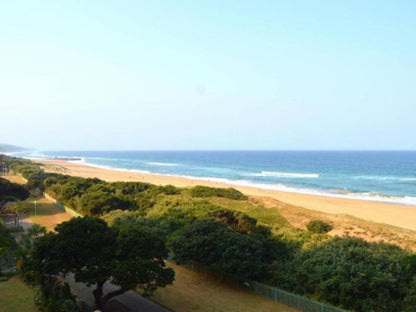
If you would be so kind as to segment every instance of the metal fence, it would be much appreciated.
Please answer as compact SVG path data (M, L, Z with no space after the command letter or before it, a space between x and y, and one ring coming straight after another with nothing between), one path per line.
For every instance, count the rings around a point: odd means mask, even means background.
M304 312L346 312L348 311L327 304L310 299L305 297L282 290L276 287L269 286L258 282L248 281L243 280L234 276L230 276L226 275L218 276L209 271L208 267L194 262L191 262L181 266L185 267L189 270L205 274L211 274L218 277L227 282L237 285L255 293L257 295L268 298L277 302L297 309ZM169 260L173 262L174 260L171 254L169 256Z
M262 284L254 281L254 292L258 295L271 299L275 301L295 308L301 311L310 312L345 312L345 310L322 303L305 297L281 290L281 289Z

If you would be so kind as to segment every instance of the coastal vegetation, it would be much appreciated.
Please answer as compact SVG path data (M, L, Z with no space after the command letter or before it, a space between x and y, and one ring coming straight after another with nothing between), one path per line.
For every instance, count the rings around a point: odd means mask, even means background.
M18 232L22 230L19 223L19 219L24 210L23 206L21 204L21 200L25 199L29 196L29 192L25 187L2 178L0 178L0 213L8 212L12 217L14 221L14 227L8 229L2 219L0 222L0 278L7 279L4 275L3 272L4 267L10 266L12 264L18 250L18 246L10 233L14 232Z
M218 188L202 186L196 186L192 188L190 193L192 197L200 197L204 198L211 197L220 197L238 200L246 200L248 196L246 196L237 190L233 188Z
M16 249L17 245L10 233L9 229L6 226L2 220L0 220L0 280L2 279L6 279L7 281L7 276L5 277L3 273L3 269L8 266L13 258L15 249Z
M29 193L27 189L19 184L13 183L5 179L1 178L0 179L0 209L2 209L3 208L5 204L12 202L20 201L25 199L29 197Z
M51 280L60 274L74 273L75 281L84 283L88 285L96 285L93 292L96 306L101 309L110 299L132 289L141 288L144 295L150 295L159 287L163 287L172 283L174 278L174 270L165 267L164 261L167 257L167 252L164 240L150 229L135 223L120 227L116 226L110 227L102 219L91 217L78 217L62 223L56 227L56 233L51 232L38 238L34 244L30 255L26 260L22 269L26 276L30 275L33 282L37 282L44 286L45 281ZM106 281L121 287L104 295L103 288Z
M308 231L319 234L327 233L333 229L332 225L328 223L321 220L311 220L306 226Z
M27 187L32 190L41 189L56 198L61 202L88 217L74 220L99 220L89 217L102 218L118 238L110 237L103 244L104 251L109 241L120 240L125 246L133 244L140 246L134 235L126 234L121 238L122 229L136 229L137 233L153 241L165 244L176 262L184 264L193 263L205 266L207 270L225 278L234 278L242 282L255 280L350 310L361 311L412 311L416 305L416 256L411 252L384 242L367 242L361 239L348 237L332 237L326 234L332 225L322 221L310 223L307 231L295 228L275 210L269 209L249 200L235 190L220 191L206 187L180 188L172 186L159 186L137 182L107 182L97 179L88 179L44 172L40 166L27 161L8 158L10 168L28 180ZM53 274L59 271L76 271L75 265L51 261L58 256L48 247L56 241L69 242L73 239L84 240L79 236L70 237L61 234L69 224L74 221L57 226L57 234L48 234L38 239L34 246L33 259L41 259L46 262L34 262L31 268L39 270L44 274ZM99 223L105 234L108 229L99 221L93 221ZM103 274L106 278L118 275L112 271L111 275ZM91 285L98 280L90 278ZM76 254L77 250L68 250Z

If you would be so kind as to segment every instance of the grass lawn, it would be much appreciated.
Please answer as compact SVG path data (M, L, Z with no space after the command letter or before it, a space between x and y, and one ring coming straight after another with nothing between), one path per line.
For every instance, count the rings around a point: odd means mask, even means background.
M73 216L65 212L60 209L54 204L49 200L43 197L39 197L35 198L30 198L23 202L30 208L29 215L30 219L33 223L37 223L41 225L46 227L48 231L53 231L56 225L63 222L71 219ZM21 177L17 175L8 175L3 177L14 183L25 184ZM35 214L34 203L35 199L37 204L36 215Z
M43 197L37 197L36 200L36 216L35 214L34 203L35 199L31 198L24 202L30 207L30 211L29 215L30 219L33 223L36 223L46 227L48 231L53 231L57 224L70 220L73 216L65 212L60 209L54 204L49 200Z
M221 312L249 312L253 311L260 312L272 311L277 312L296 312L297 310L256 295L241 288L228 285L213 277L191 271L187 269L169 262L169 266L174 269L176 274L174 284L165 288L159 288L151 299L175 311L188 312L192 311Z
M0 282L0 311L15 312L32 312L39 311L34 303L34 291L17 277L13 277L5 282Z
M18 175L14 175L8 174L10 175L5 175L1 177L4 178L10 181L10 182L18 184L23 185L26 183L22 178L22 177Z

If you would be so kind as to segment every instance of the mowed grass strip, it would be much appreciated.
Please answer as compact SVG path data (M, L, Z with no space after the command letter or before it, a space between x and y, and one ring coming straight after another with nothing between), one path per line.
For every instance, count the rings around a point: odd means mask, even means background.
M229 285L214 277L208 275L197 273L172 263L168 261L168 266L174 269L175 273L175 280L172 286L158 289L151 299L175 311L188 312L195 311L214 312L250 312L254 311L259 312L296 312L297 310L256 295L239 287Z
M34 303L34 290L32 289L17 277L13 277L5 282L0 282L0 311L15 312L34 312L39 311Z

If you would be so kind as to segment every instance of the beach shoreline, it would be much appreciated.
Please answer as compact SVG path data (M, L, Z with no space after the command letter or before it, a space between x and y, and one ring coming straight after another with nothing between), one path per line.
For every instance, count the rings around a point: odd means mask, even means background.
M68 161L52 159L46 160L42 159L32 160L44 165L47 172L54 172L87 178L98 178L109 182L122 181L130 181L151 183L157 185L164 185L171 184L178 187L192 187L196 185L201 185L213 187L223 187L227 188L232 187L250 196L261 197L269 197L284 203L330 214L341 215L350 215L365 220L392 225L411 230L416 230L416 206L411 206L375 201L335 197L320 195L315 195L257 188L249 186L234 185L225 183L158 174L154 174L142 172L133 172L126 170L122 171L120 170L103 168Z

